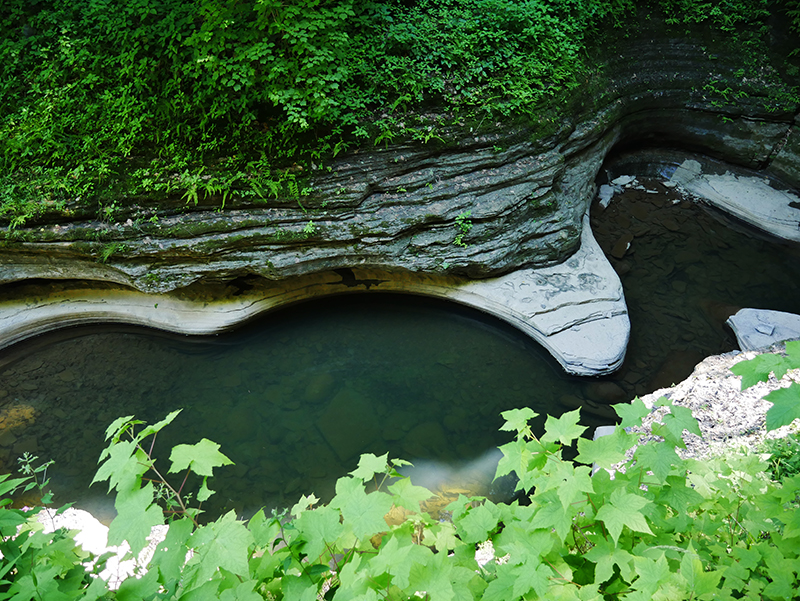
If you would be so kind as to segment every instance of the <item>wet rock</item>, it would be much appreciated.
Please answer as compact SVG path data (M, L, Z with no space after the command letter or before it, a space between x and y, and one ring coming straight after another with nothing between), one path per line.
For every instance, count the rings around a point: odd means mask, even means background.
M635 183L636 179L634 176L628 175L621 175L612 180L611 183L616 186L621 187L631 184Z
M71 382L75 380L75 375L72 370L66 369L58 374L57 376L61 381L66 382Z
M20 456L27 452L33 454L39 453L38 439L36 437L32 436L20 440L13 445L12 450L13 454Z
M13 445L17 441L17 437L9 430L4 430L0 435L0 446L5 447L9 447Z
M616 242L611 250L611 255L618 259L622 259L625 255L630 247L631 243L634 239L634 235L630 232L626 232Z
M451 457L453 453L449 446L445 433L441 426L437 423L433 422L426 422L417 426L410 431L403 441L403 449L407 456L413 459L420 458L442 458Z
M304 397L307 402L312 403L316 403L328 398L333 391L336 383L335 378L328 372L314 374L310 379L306 387Z
M796 207L800 202L800 197L792 193L776 189L762 178L739 175L728 172L723 175L703 172L703 166L698 160L686 159L670 178L685 191L710 203L746 222L776 237L800 243L800 211Z
M699 351L693 350L677 350L671 352L662 363L659 369L648 385L651 390L671 386L681 381L691 374L694 368L704 357Z
M229 432L235 432L237 437L245 439L250 439L255 435L258 422L257 413L249 406L238 406L228 413L224 421L225 427Z
M586 386L586 393L590 398L603 403L613 403L627 400L627 394L619 385L613 382L596 382Z
M687 289L687 285L686 282L679 280L672 280L671 285L672 289L680 294L684 293Z
M735 333L740 349L747 351L767 348L774 344L788 340L800 339L800 315L777 311L747 308L739 310L725 321Z
M379 423L368 400L350 387L345 387L335 396L316 422L316 426L327 442L335 452L341 461L345 463L356 457L376 439L379 428Z
M636 202L631 205L630 212L632 215L641 221L646 221L650 213L651 208L648 204L641 202Z

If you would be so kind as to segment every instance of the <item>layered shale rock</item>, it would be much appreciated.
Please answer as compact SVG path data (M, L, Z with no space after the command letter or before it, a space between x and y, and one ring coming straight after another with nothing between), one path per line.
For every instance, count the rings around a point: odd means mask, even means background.
M247 196L227 198L201 198L196 205L177 199L171 203L144 198L122 199L112 221L101 221L81 207L70 207L72 214L47 214L17 232L17 240L0 248L0 299L6 316L17 306L19 286L59 281L75 291L110 284L119 296L136 295L162 307L170 304L151 295L200 303L221 302L253 289L293 302L309 295L337 292L335 285L363 291L398 290L427 294L423 281L434 280L457 291L469 282L484 282L482 308L547 339L555 333L581 341L580 328L614 329L609 337L619 341L620 305L608 310L609 297L623 298L616 278L583 291L604 290L542 329L528 311L517 311L509 288L490 284L498 278L530 279L531 271L564 264L581 248L585 218L601 165L611 149L624 144L679 147L780 178L789 187L798 187L798 106L774 97L769 77L742 79L737 59L708 49L715 44L705 39L693 44L644 27L605 58L605 66L575 94L568 116L548 122L545 114L509 125L500 122L442 128L430 143L400 143L360 149L300 173L307 178L306 196L258 202ZM571 347L557 351L566 367L571 353L579 364L595 366L575 373L606 373L618 365L617 348L590 359ZM181 310L192 321L203 311L201 304ZM63 311L46 319L55 325L71 321Z

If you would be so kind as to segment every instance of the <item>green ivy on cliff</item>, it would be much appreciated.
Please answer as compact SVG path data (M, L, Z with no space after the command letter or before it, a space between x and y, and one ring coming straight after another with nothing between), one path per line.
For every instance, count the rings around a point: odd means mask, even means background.
M444 124L482 125L496 119L523 118L563 101L596 70L586 52L600 32L620 26L646 3L629 0L598 2L591 0L289 0L131 0L122 4L105 0L7 0L0 9L0 223L12 229L45 212L58 214L95 206L102 217L113 216L113 204L145 199L152 203L169 196L196 203L210 196L222 205L232 191L259 199L300 194L309 165L361 144L387 143L399 136L425 142L440 140ZM724 4L677 0L662 0L653 7L683 22L707 21L724 32L764 21L766 0L730 0Z

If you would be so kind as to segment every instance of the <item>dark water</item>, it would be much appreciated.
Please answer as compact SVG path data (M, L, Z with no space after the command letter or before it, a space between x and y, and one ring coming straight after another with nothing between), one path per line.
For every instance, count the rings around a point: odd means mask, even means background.
M746 307L800 313L800 246L782 243L729 218L713 208L687 200L655 179L640 178L640 189L632 188L615 197L605 211L595 202L591 212L593 233L622 280L631 322L631 338L623 368L608 379L621 386L630 398L683 381L702 358L739 348L734 335L724 321L741 308ZM623 253L626 240L630 247Z
M57 501L72 501L108 519L110 503L101 484L88 488L109 422L128 414L152 423L178 407L185 410L157 441L163 467L170 446L210 438L237 464L220 470L209 486L217 492L209 508L212 513L232 507L244 515L262 506L286 506L307 492L328 498L336 478L356 468L359 453L370 452L413 460L421 467L416 477L447 495L505 493L491 488L495 447L511 438L498 430L502 410L528 405L541 414L558 415L583 403L583 424L593 426L611 423L612 417L604 403L625 400L684 379L704 356L736 349L735 337L723 324L727 315L744 306L800 312L800 251L762 238L679 196L656 181L641 180L645 190L629 189L606 209L592 208L592 229L623 280L633 330L627 360L620 373L601 379L569 378L543 350L519 332L490 317L454 305L412 297L371 295L330 298L275 312L228 335L208 338L176 337L141 329L105 327L58 332L0 352L0 469L14 470L17 456L27 449L57 462L50 472ZM627 235L631 245L623 253L617 243Z
M172 337L141 330L74 330L69 338L44 344L37 340L36 350L1 368L7 410L31 414L27 423L14 425L15 441L2 450L5 468L13 465L14 454L28 442L40 457L56 459L52 483L61 500L78 500L83 506L104 503L100 484L85 493L103 444L103 431L117 417L131 414L152 423L178 407L185 410L157 441L159 450L205 438L218 442L237 466L222 468L210 487L218 491L215 510L233 506L245 514L265 504L275 506L294 503L301 494L313 492L324 499L331 493L334 479L356 468L359 453L388 454L426 465L425 474L443 480L459 467L471 473L461 475L477 488L487 487L494 467L481 461L486 452L509 440L509 434L499 432L502 410L529 405L542 415L563 413L559 399L580 387L538 346L515 330L477 312L440 302L426 302L412 296L342 296L279 311L230 335L197 339ZM587 424L609 423L589 416Z

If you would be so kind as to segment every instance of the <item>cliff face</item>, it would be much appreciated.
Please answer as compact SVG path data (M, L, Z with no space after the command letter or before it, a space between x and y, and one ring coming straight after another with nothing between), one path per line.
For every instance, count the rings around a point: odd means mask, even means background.
M146 199L117 209L113 222L103 222L77 208L70 218L58 218L19 230L19 243L7 243L0 251L0 284L30 279L71 279L111 281L145 291L170 291L198 281L224 281L253 274L273 281L337 268L364 267L484 278L504 274L522 267L539 267L562 262L578 248L583 218L595 189L594 180L607 153L616 145L641 144L688 149L777 176L790 186L800 187L800 120L797 107L775 96L769 66L760 79L742 77L736 60L709 48L714 40L701 40L693 44L644 29L638 37L623 40L603 58L604 69L576 93L572 118L544 124L542 117L509 128L502 123L482 124L479 132L467 126L440 132L442 141L370 147L331 161L310 173L310 196L257 203L234 199L200 199L197 205L178 200L169 208L160 207L156 224L146 218L155 214Z
M179 200L158 207L144 199L119 207L112 222L99 220L78 207L69 218L51 217L19 231L18 241L0 247L0 295L16 296L24 281L58 280L112 284L154 295L204 286L213 299L242 292L237 282L289 291L286 302L302 299L306 278L339 270L333 280L348 288L363 282L345 270L360 269L376 282L397 281L383 288L413 291L421 277L441 289L459 287L472 280L503 277L564 263L580 246L585 214L596 189L595 179L607 154L616 147L641 145L691 150L778 178L788 187L800 188L800 105L774 92L775 73L766 65L757 77L743 77L737 58L723 53L715 40L700 40L695 44L643 27L639 34L618 42L601 57L604 66L575 94L567 111L571 118L532 117L528 122L463 125L441 132L427 143L377 145L311 167L308 196L260 203L234 198L201 198L196 205ZM623 303L621 291L604 295L604 302ZM606 318L621 315L616 305L602 310ZM569 317L564 328L582 322Z

